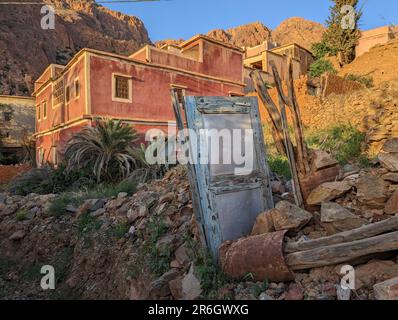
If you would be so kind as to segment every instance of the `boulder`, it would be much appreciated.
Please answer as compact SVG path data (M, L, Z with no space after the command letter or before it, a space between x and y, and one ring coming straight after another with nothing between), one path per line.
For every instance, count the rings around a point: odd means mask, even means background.
M398 172L390 172L386 174L385 174L382 176L383 180L388 181L394 183L398 183Z
M390 215L398 214L398 190L396 190L391 197L387 202L384 211L386 214L392 214Z
M376 300L398 300L398 277L394 278L374 285L373 289Z
M275 230L273 221L272 216L272 211L279 211L276 209L272 209L268 211L260 214L256 219L255 223L253 227L251 235L259 235L267 233L274 232Z
M394 138L389 140L383 145L382 150L383 151L387 153L393 153L398 154L398 138Z
M381 261L375 260L361 266L355 268L355 286L356 290L358 290L365 287L370 288L379 282L385 281L398 276L398 264L392 261Z
M182 244L175 252L175 254L176 260L177 260L179 264L183 266L188 264L189 263L191 259L190 260L189 256L187 252L187 249L185 245L186 244Z
M145 217L147 214L148 216L148 210L146 206L144 205L139 205L138 207L130 208L127 213L127 218L129 222L130 223L134 223L138 218Z
M305 299L304 298L303 290L296 284L292 284L291 286L290 284L289 290L286 294L285 296L285 300L293 301L297 301Z
M320 150L315 150L313 153L313 160L312 167L314 171L318 171L327 168L337 165L338 165L338 162L328 153L324 151Z
M26 235L26 233L22 230L21 230L14 232L9 238L9 240L16 241L22 240Z
M172 295L175 300L178 300L182 298L182 283L183 277L181 276L170 281L169 284L170 291Z
M383 179L371 174L365 174L360 177L356 185L357 189L357 197L360 202L372 208L379 209L383 209L387 198L386 191L387 193L387 183Z
M192 263L188 273L186 274L182 280L182 299L185 300L194 300L200 297L200 296L202 292L200 280L196 277L195 272L194 264Z
M362 219L355 215L345 208L336 203L328 202L323 202L321 209L321 221L329 236L337 233L354 229L358 228L367 223L368 220Z
M308 223L312 218L312 214L289 202L285 201L280 201L276 206L276 210L271 211L272 218L274 227L276 231L289 230L298 231Z
M313 190L310 194L307 199L307 205L319 205L324 202L330 201L340 197L350 191L352 187L349 183L345 181L339 182L330 182L324 183L319 186Z
M169 284L170 281L178 277L179 273L177 269L172 269L165 273L159 278L154 281L150 284L149 294L152 299L157 299L166 297L170 295L171 294Z
M392 154L384 153L380 153L378 156L378 158L382 166L388 170L394 172L398 172L398 154Z
M0 216L8 216L14 214L18 209L18 204L13 204L9 205L5 204L0 204Z
M285 188L282 182L277 180L273 181L271 181L271 188L273 193L282 195L283 194L285 193Z

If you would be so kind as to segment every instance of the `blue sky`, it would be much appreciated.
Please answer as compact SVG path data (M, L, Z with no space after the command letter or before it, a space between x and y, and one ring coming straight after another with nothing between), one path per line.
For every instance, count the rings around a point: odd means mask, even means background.
M252 22L259 21L273 29L286 18L297 16L323 23L328 16L329 0L252 0L168 0L170 1L117 4L104 4L108 7L141 18L148 30L151 40L155 41L168 38L182 38L186 39L198 33L206 33L213 29L220 28L225 29ZM389 24L398 24L398 0L362 0L361 4L365 3L364 14L361 25L364 30Z

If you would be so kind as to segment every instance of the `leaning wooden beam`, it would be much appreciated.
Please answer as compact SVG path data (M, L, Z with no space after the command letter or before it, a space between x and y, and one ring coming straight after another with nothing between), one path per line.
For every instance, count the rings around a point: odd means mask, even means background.
M294 133L296 141L297 147L297 157L296 162L299 172L301 176L305 176L307 172L306 171L306 165L304 164L305 160L303 148L303 142L302 137L300 131L300 123L301 121L298 116L294 107L293 108L294 103L291 98L286 96L284 93L281 79L277 68L274 62L272 60L270 63L272 69L276 87L278 94L279 98L283 101L284 104L288 106L292 114L293 118ZM294 92L294 87L290 88L291 83L288 80L287 84L289 93Z
M293 66L292 59L293 58L289 57L288 64L288 76L287 83L289 99L291 102L291 111L292 111L295 128L296 139L297 143L300 147L300 151L305 172L307 175L310 171L310 162L307 147L304 141L304 137L303 124L302 124L300 108L297 100L294 87L293 72Z
M346 243L338 244L290 254L286 255L286 263L292 271L300 270L304 270L338 264L352 261L353 259L372 254L398 250L398 232L393 232L374 237Z
M278 152L283 155L287 156L287 150L286 150L283 142L281 117L278 109L269 94L266 85L262 79L259 71L255 70L250 73L250 76L253 82L255 89L261 100L264 105L269 117L269 123L271 127L271 132Z
M398 230L398 216L377 223L366 225L356 229L347 231L340 233L327 237L312 240L304 242L298 242L286 243L284 247L284 253L291 253L310 250L317 248L333 245L335 244L346 243L376 236L384 233Z

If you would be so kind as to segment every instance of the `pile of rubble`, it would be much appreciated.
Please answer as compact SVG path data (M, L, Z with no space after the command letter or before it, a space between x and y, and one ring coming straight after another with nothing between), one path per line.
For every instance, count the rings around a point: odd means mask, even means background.
M114 198L89 199L79 206L68 205L65 212L55 215L49 213L50 202L60 195L29 195L25 197L0 194L0 260L13 260L15 269L0 269L0 286L5 288L2 292L3 298L53 298L42 291L36 281L27 281L22 265L55 265L62 269L63 276L57 283L59 296L92 299L191 299L210 298L248 300L256 299L265 300L342 299L339 289L341 265L330 266L295 272L291 282L269 282L248 277L239 280L227 278L211 265L211 261L201 248L190 197L189 185L185 169L179 166L168 172L163 179L140 185L132 197L123 192ZM253 230L253 235L260 235L276 231L287 231L286 242L308 241L385 219L398 212L398 140L390 140L384 147L379 159L382 167L362 171L352 166L346 166L338 181L322 184L310 194L308 202L320 209L314 212L303 210L292 204L291 187L282 180L272 181L276 208L259 216ZM384 281L391 287L391 279L398 276L397 257L390 254L380 260L364 261L355 266L356 289L350 299L372 299L386 291L386 285L376 285Z

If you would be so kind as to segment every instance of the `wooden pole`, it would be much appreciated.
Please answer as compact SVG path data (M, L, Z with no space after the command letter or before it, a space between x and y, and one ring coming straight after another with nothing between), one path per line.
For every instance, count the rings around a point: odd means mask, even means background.
M394 232L351 242L338 244L325 247L320 247L315 249L293 253L286 256L286 262L291 270L304 270L332 265L335 265L351 261L357 258L372 254L398 250L398 232Z

